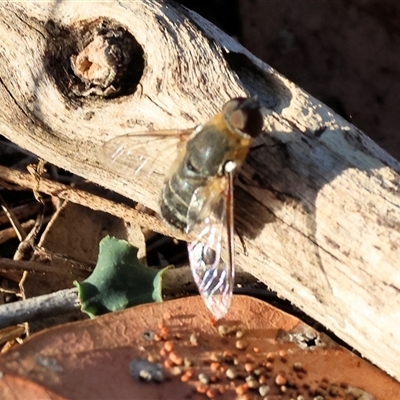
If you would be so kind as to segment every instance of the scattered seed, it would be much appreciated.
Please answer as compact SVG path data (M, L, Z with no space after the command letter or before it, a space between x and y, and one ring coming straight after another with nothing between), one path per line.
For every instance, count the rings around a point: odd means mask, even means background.
M329 389L329 395L333 397L335 397L339 395L340 390L337 386L333 385L331 385Z
M268 378L265 376L263 375L259 377L259 381L260 385L263 385L267 383L268 382Z
M198 344L198 336L194 333L193 332L190 336L190 342L193 346L197 346Z
M236 378L237 376L237 371L233 368L228 368L225 373L228 378L232 380Z
M305 400L305 397L302 395L298 395L300 396L297 396L296 400Z
M226 336L228 331L228 327L225 325L219 325L217 329L220 336Z
M183 371L182 372L182 368L178 366L175 366L170 369L171 374L175 376L181 375Z
M245 394L245 392L246 394L248 390L248 386L245 382L245 384L240 385L236 387L236 394L241 395Z
M180 332L178 332L174 334L174 338L177 340L181 340L183 336L184 335Z
M365 399L363 398L370 399L371 399L375 396L372 396L372 394L365 391L363 389L352 386L349 386L346 391L346 396L352 396L357 399ZM359 361L358 364L359 366Z
M282 385L281 387L280 385L280 390L282 393L286 393L287 389L288 388L284 385Z
M220 368L220 363L218 362L212 362L210 365L211 370L214 371L218 371Z
M163 340L167 340L169 335L169 331L168 327L164 326L162 326L160 333L160 335L162 339Z
M258 389L260 385L259 384L257 380L253 377L252 376L248 376L246 379L246 382L249 388L252 389Z
M316 396L312 399L315 400L325 400L324 396L319 395L317 396Z
M151 362L152 363L157 362L159 361L159 357L155 355L151 354L150 353L147 357L147 361Z
M305 375L305 373L303 372L297 372L296 375L298 379L303 379Z
M167 353L168 353L172 351L174 347L174 343L171 341L169 340L165 342L163 347Z
M260 348L256 346L253 348L253 350L255 353L259 353L260 352Z
M319 385L320 390L324 390L322 391L326 392L329 386L329 384L327 382L321 381ZM326 393L320 393L318 394L325 395L326 395Z
M281 373L279 373L275 378L275 383L279 386L286 385L287 381L287 380L283 374Z
M257 376L259 376L263 374L264 372L264 368L260 368L262 367L254 369L253 374Z
M189 357L184 357L184 365L185 367L189 367L193 365L193 361L188 358Z
M226 336L230 334L232 330L229 326L222 324L218 326L218 332L220 335L221 336Z
M211 399L214 399L216 397L217 393L216 389L210 389L206 391L206 396Z
M218 385L217 390L218 388L218 392L221 394L224 394L225 390L224 386L222 385Z
M233 361L233 364L236 366L240 364L240 362L239 358L235 357Z
M213 383L215 383L221 380L221 376L218 372L217 374L213 375L210 377L210 381Z
M146 381L150 381L152 380L151 373L147 370L144 369L139 371L139 379L142 380Z
M185 374L181 376L181 381L184 382L188 382L190 380L191 376L187 373L185 373Z
M296 387L296 385L295 381L294 381L290 379L288 379L287 382L287 386L291 388L292 388Z
M196 389L198 393L206 394L205 393L207 392L208 388L209 387L203 384L198 384L200 385L197 385Z
M186 375L187 375L191 378L193 375L193 370L191 369L186 371Z
M284 350L280 350L278 353L282 362L287 362L288 357L288 353Z
M273 363L269 362L268 361L265 365L266 370L268 371L272 371L274 368L274 367Z
M324 389L320 387L319 387L315 390L315 394L318 395L319 395L324 398L327 396L327 390Z
M253 356L254 355L252 355L248 353L246 355L246 362L253 363L255 362L255 360Z
M223 359L222 358L221 354L213 352L213 353L210 354L210 360L214 362L219 362Z
M241 338L244 336L244 332L242 330L238 330L236 333L236 338L240 339Z
M222 358L224 362L228 364L232 364L233 362L234 357L232 352L228 351L224 351L222 355Z
M166 352L165 348L161 348L159 352L159 353L162 357L166 357L167 355L167 350Z
M174 352L172 352L174 351L170 352L168 356L171 361L175 364L181 366L179 365L183 365L183 358L179 356Z
M293 370L297 372L302 372L304 371L303 364L300 362L295 362L293 365Z
M130 373L135 379L139 380L143 380L149 382L153 381L154 382L160 382L164 380L164 375L162 367L158 364L152 363L144 359L133 359L129 365Z
M159 334L155 334L154 339L156 342L162 341L161 340L161 336Z
M218 377L214 375L211 375L210 377L210 381L211 383L215 383L215 382L219 381Z
M208 376L204 373L200 373L198 376L198 380L202 383L204 384L208 384L210 380Z
M244 340L238 339L240 340L237 340L235 344L236 348L240 350L244 350L247 346L248 345Z
M169 369L175 366L175 365L172 360L171 361L168 357L166 360L165 359L163 364L165 368Z
M263 385L261 386L260 386L258 390L260 395L264 397L269 391L270 389L271 388L267 385Z
M252 363L245 363L244 368L246 372L252 372L254 369L254 364Z
M267 361L272 362L274 361L275 357L274 353L270 352L268 352L266 356Z
M222 369L219 371L214 375L216 379L215 381L217 381L221 380L224 374L224 370L223 372Z

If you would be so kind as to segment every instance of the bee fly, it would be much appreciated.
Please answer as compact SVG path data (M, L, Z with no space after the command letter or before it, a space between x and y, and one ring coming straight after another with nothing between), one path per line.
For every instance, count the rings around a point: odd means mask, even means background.
M233 210L233 180L235 172L241 167L247 155L253 139L261 133L263 119L259 102L254 98L233 98L225 104L220 112L207 122L192 130L159 131L136 133L114 138L104 145L103 152L112 162L120 175L125 166L134 167L136 172L142 170L148 161L138 157L139 152L134 147L140 145L138 140L145 141L147 145L168 138L174 138L175 144L180 141L181 145L177 147L178 153L163 187L160 200L160 215L166 223L187 233L194 232L197 238L188 245L189 260L193 276L204 302L215 318L219 319L225 316L231 304L234 281L234 233ZM154 146L153 159L163 148ZM182 146L182 138L186 140Z

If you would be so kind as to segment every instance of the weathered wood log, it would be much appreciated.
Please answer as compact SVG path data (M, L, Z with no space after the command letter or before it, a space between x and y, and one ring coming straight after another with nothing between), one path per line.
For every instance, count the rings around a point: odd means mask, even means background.
M0 66L0 119L1 133L17 144L54 164L156 209L159 189L163 181L163 175L133 176L130 181L98 161L98 150L105 141L115 136L150 129L189 128L208 119L230 98L246 94L257 95L265 109L265 133L256 144L263 144L251 152L236 185L235 200L237 226L247 245L248 255L244 255L238 238L236 248L237 264L263 281L330 329L342 339L394 377L400 380L400 328L400 275L398 268L400 257L400 165L361 132L289 81L195 13L165 1L148 0L117 3L103 3L43 2L3 3L0 12L1 61ZM124 60L115 67L115 48Z

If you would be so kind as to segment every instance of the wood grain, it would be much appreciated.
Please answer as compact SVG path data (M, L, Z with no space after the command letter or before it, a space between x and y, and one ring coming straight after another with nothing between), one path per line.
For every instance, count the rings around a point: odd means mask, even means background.
M147 0L118 3L103 3L47 2L4 3L0 10L1 63L0 68L0 125L2 134L17 144L56 165L156 209L159 190L164 176L155 174L146 177L134 176L129 181L98 160L99 148L107 139L130 132L157 129L189 128L208 119L230 98L246 94L257 95L265 108L264 136L255 144L261 144L249 156L238 180L235 197L237 227L246 241L248 256L244 255L237 239L236 254L238 266L253 274L298 306L395 378L399 379L400 276L398 269L400 254L400 164L381 149L360 131L244 49L241 45L193 12L168 2ZM113 98L95 96L78 97L71 92L76 79L70 66L70 57L82 50L82 42L103 19L109 25L121 25L135 38L141 50L131 54L140 79L129 91Z

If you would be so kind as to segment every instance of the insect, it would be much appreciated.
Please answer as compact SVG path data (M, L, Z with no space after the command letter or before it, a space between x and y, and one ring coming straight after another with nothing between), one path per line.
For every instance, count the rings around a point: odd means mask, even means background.
M189 260L193 276L204 302L215 318L219 319L225 316L231 304L234 282L234 232L233 209L233 180L235 173L243 164L254 138L261 133L263 122L260 104L256 98L233 98L225 104L220 112L207 122L194 129L181 131L158 131L129 134L112 139L104 145L103 152L120 174L127 166L134 168L136 173L144 169L149 160L138 157L138 146L154 146L153 159L165 149L160 143L164 140L172 138L177 144L177 156L166 178L161 192L159 213L166 223L186 233L194 232L196 239L188 245Z

